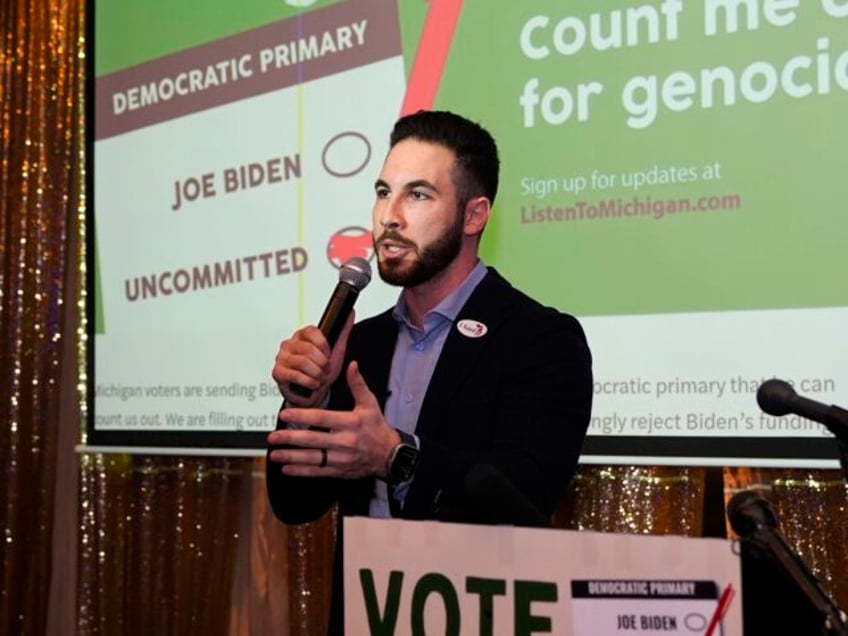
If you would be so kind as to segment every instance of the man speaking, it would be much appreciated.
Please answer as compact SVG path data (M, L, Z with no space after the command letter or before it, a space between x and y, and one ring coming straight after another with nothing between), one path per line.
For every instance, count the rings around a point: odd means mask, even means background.
M574 473L590 419L592 395L591 355L581 326L574 317L543 306L516 289L478 257L480 239L491 214L498 184L499 160L495 141L484 128L458 115L442 111L422 111L399 119L390 135L390 149L374 188L373 237L381 279L403 288L393 309L355 324L351 313L332 349L324 333L316 326L304 326L280 344L272 374L285 399L276 430L268 436L267 488L275 515L289 525L314 521L338 503L339 523L347 514L478 523L484 515L471 499L465 477L481 464L489 467L546 517L550 517ZM341 557L337 549L330 632L342 633Z

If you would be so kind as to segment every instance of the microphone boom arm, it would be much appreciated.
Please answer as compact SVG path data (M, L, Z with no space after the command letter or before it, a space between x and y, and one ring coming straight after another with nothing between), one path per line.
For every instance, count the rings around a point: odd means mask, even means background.
M786 543L780 534L767 527L760 527L748 537L741 539L767 551L789 575L815 608L822 616L825 623L826 633L841 636L848 636L848 626L842 617L840 609L822 587L818 580L803 561Z

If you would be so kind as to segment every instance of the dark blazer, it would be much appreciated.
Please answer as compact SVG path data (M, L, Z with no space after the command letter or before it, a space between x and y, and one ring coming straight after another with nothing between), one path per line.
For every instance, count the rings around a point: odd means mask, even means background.
M489 464L505 476L543 514L550 517L574 473L589 423L593 390L590 352L581 326L574 317L543 306L514 288L492 268L460 311L455 323L468 318L488 327L484 336L473 339L461 333L455 326L451 328L424 399L415 431L421 442L420 461L400 514L402 518L450 521L478 521L465 496L464 479L474 465ZM347 515L367 515L375 479L348 480L284 477L278 465L267 461L267 486L270 503L278 519L294 525L319 519L335 502L339 504L339 519ZM382 406L386 402L390 369L398 326L389 311L356 324L350 336L346 356L359 362L362 375ZM343 373L331 390L330 409L349 410L353 404Z

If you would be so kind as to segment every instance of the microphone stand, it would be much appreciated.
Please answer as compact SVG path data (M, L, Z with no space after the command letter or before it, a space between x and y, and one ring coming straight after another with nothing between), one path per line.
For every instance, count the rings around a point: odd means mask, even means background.
M842 616L840 609L821 586L817 579L804 562L785 542L780 534L765 526L761 525L745 539L755 546L766 550L784 569L821 615L824 621L824 634L831 634L835 636L848 636L848 626Z
M842 469L843 474L846 484L848 484L848 443L841 438L837 438L837 443L840 457L839 458Z
M832 405L824 411L821 421L825 426L834 436L838 446L840 464L847 485L848 483L848 411Z

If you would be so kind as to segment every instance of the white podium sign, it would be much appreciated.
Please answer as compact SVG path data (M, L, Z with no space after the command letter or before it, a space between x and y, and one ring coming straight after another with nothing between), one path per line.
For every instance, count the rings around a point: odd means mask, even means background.
M518 528L346 517L344 535L345 626L347 634L395 635L544 634L587 636L667 634L672 635L736 636L742 634L740 559L729 540L680 537L613 534L552 529Z

